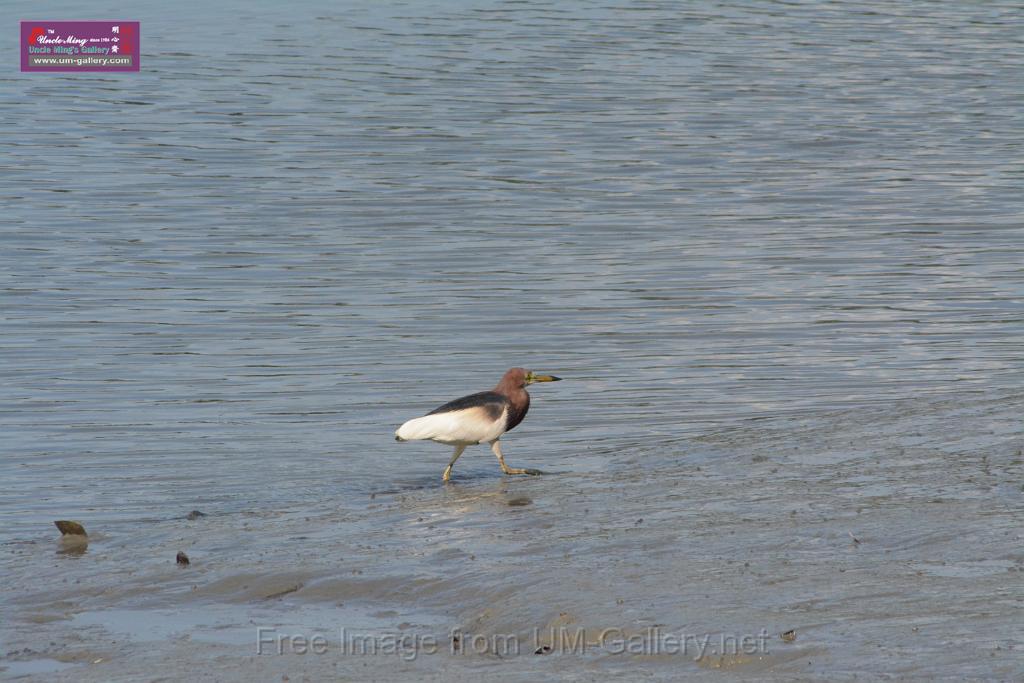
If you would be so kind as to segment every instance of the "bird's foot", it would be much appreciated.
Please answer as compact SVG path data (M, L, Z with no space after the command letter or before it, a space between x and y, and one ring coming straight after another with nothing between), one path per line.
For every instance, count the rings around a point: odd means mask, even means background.
M443 483L450 483L451 478L451 474L452 468L448 466L444 471L442 478Z
M518 474L534 476L538 476L544 473L540 470L529 468L508 468L504 470L504 474L513 475Z

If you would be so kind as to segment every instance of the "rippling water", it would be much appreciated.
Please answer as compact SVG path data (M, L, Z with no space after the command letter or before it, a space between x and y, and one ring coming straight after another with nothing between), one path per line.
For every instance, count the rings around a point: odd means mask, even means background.
M130 679L151 666L233 666L243 642L247 666L365 675L361 659L250 658L252 623L444 632L456 626L511 633L562 621L631 629L655 623L699 633L802 629L796 644L778 643L755 675L963 674L1011 678L1022 673L1019 615L1024 335L1024 23L1017 3L572 3L514 2L195 3L90 4L91 16L142 20L142 72L136 75L0 75L0 433L0 534L10 625L0 644L15 672ZM462 456L452 489L439 486L447 448L392 442L394 426L449 399L489 387L513 364L555 373L568 381L537 387L529 419L503 441L510 464L545 468L546 478L505 480L484 448ZM698 675L708 669L675 658L533 656L503 663L486 657L371 661L388 675ZM77 519L98 535L83 557L54 555L52 519ZM86 18L70 4L13 2L9 17ZM186 575L172 565L180 548L196 560ZM133 624L157 620L171 625L148 636Z

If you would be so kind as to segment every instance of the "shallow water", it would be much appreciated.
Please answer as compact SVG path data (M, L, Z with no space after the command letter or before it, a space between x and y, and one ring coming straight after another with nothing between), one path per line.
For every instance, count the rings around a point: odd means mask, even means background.
M748 3L576 5L533 2L313 3L297 9L263 3L141 4L143 72L129 76L0 76L0 344L2 611L0 667L44 680L120 680L204 668L227 680L279 674L439 678L718 675L836 678L869 675L1021 677L1022 515L1024 252L1021 16L1013 3L864 5ZM487 388L512 364L555 373L567 381L535 387L530 417L503 441L509 464L544 468L543 478L504 478L485 448L467 451L450 487L440 486L446 447L392 442L394 426L453 397ZM699 637L767 633L765 651L749 658L614 652L608 647L534 657L534 630L651 632ZM342 655L338 631L437 638L445 652L417 657ZM258 628L332 637L324 655L254 655ZM452 633L517 635L521 655L448 651ZM59 552L53 519L80 520L94 537L84 554ZM14 1L10 16L35 17L34 5ZM98 4L94 16L122 17L120 6ZM48 2L47 17L80 15ZM187 570L173 563L179 549L193 558Z

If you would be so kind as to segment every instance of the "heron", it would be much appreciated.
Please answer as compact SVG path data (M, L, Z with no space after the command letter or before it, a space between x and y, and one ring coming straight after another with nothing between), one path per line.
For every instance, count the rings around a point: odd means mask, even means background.
M425 415L405 422L395 432L395 441L429 440L453 446L454 452L443 474L443 482L449 482L454 464L469 445L488 443L497 458L503 473L507 475L540 475L542 471L526 468L511 468L506 463L500 447L500 437L521 423L529 408L531 398L524 387L532 383L561 381L559 377L537 373L516 367L508 370L492 390L476 393L448 402Z

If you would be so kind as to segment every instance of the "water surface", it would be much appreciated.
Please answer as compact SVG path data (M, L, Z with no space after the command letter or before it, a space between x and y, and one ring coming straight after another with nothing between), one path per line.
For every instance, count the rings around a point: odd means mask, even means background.
M715 675L716 667L684 657L614 655L362 657L253 655L258 624L309 634L346 627L379 633L527 633L547 626L772 635L765 659L723 662L750 676L965 675L1016 678L1024 673L1020 637L1024 331L1023 22L1015 3L563 3L522 2L137 4L125 18L142 21L142 71L134 76L7 74L0 77L0 444L4 667L45 680L120 680L203 667L226 679L303 671L319 676L553 677ZM395 425L456 396L488 388L513 364L567 378L535 389L530 417L503 441L509 464L546 469L546 477L506 479L483 447L459 460L453 487L439 486L447 448L391 441ZM78 519L96 536L84 555L58 554L53 519ZM71 4L53 2L45 18L86 18ZM122 17L122 5L99 2L90 17ZM15 1L10 17L38 17L36 5ZM194 559L187 571L173 564L178 549ZM794 644L777 635L798 628Z

